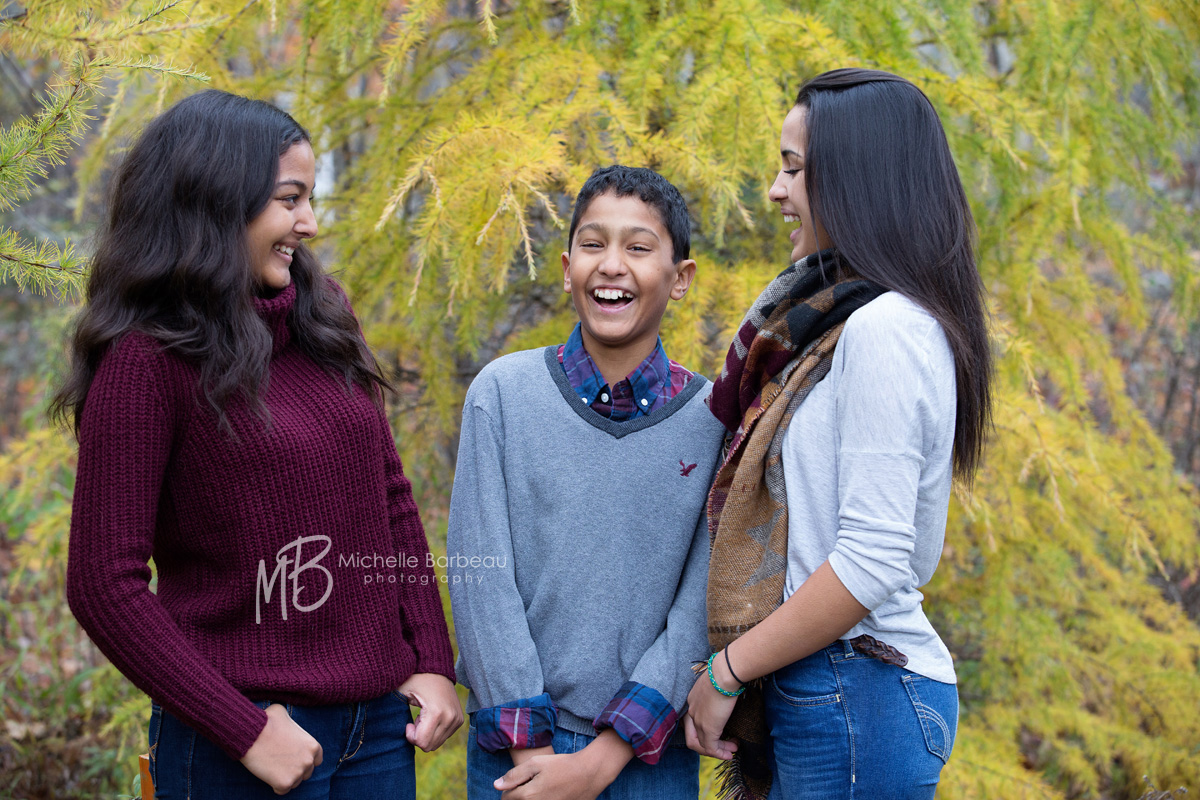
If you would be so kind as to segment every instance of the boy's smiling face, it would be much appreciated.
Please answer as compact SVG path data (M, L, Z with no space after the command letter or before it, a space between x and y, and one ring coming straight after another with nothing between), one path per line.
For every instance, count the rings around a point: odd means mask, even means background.
M686 294L695 272L695 261L688 259L675 263L671 237L657 211L635 195L620 197L608 192L594 197L580 220L569 252L562 253L565 292L570 293L581 324L585 347L593 359L618 357L622 362L636 357L631 369L651 353L658 338L661 319L669 300L679 300Z

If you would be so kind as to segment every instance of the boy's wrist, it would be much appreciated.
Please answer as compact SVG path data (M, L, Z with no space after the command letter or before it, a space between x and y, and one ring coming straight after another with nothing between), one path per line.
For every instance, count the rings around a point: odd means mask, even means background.
M547 746L523 749L511 748L509 752L515 766L519 766L526 761L534 757L541 755L553 755L554 751L552 746Z
M584 759L588 772L593 775L602 789L610 785L634 756L633 747L614 730L609 728L602 731L589 745L579 752L579 756Z

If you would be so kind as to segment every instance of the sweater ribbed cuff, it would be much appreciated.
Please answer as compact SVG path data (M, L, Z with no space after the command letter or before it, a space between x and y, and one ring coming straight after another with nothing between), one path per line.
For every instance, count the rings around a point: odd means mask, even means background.
M239 696L240 702L233 703L226 714L212 718L212 729L199 731L216 744L226 755L235 760L240 760L250 748L261 734L267 723L267 716L265 711L243 696Z
M453 683L457 682L456 673L454 667L454 655L446 630L440 631L430 631L428 635L424 636L414 648L416 659L414 674L425 673L442 675Z

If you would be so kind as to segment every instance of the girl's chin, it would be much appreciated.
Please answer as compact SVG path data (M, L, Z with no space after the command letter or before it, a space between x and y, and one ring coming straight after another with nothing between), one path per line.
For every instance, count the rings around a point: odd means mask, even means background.
M285 270L281 272L272 271L265 275L259 277L258 286L260 290L270 292L282 290L291 284L291 277L290 272Z
M805 241L801 241L794 244L791 254L791 259L793 263L816 252L820 249L816 243Z

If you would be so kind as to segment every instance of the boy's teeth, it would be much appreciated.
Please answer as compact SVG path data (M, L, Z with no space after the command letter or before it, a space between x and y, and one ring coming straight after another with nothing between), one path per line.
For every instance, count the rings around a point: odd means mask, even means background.
M624 298L628 298L632 299L632 295L620 289L601 288L594 290L594 295L597 299L610 300L619 300Z
M294 254L294 248L281 245L275 245L273 249L290 256Z

